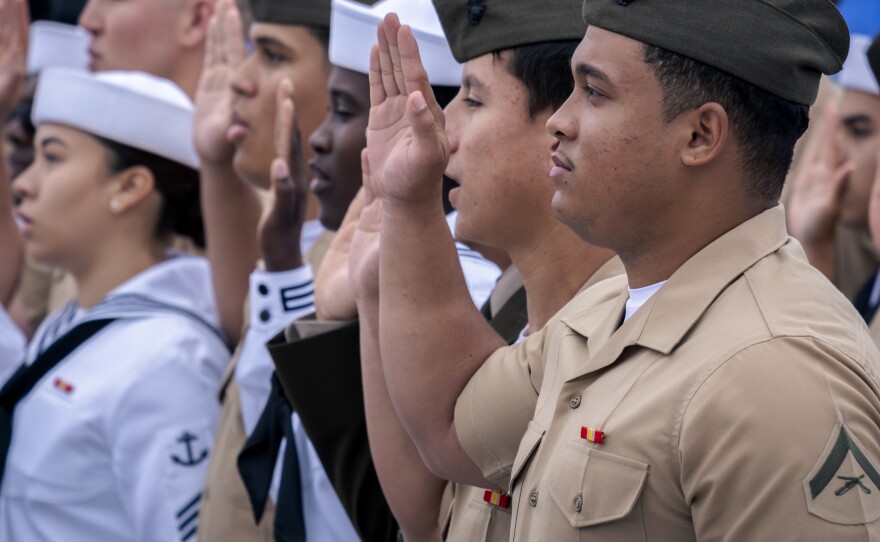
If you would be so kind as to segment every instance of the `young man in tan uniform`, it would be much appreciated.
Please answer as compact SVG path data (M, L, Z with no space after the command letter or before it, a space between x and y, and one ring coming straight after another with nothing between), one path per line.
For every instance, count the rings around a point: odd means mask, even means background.
M476 485L490 481L513 492L512 540L876 540L880 534L880 355L852 307L805 259L801 246L787 235L783 210L776 204L796 140L803 133L821 74L839 71L849 43L846 24L826 0L719 1L709 9L695 0L586 0L583 15L590 26L572 61L576 90L547 125L559 142L553 156L554 212L585 240L617 250L627 270L627 279L611 279L579 295L540 332L519 345L505 348L466 302L460 278L454 278L451 246L443 251L441 216L433 201L448 154L442 115L427 92L413 37L403 28L391 53L375 57L372 116L368 137L369 164L384 207L379 265L381 346L387 384L394 406L429 466L442 477ZM769 40L787 47L764 47Z

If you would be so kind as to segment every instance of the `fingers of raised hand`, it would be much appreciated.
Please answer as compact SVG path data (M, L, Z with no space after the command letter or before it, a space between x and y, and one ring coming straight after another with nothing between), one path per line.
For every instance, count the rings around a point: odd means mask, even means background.
M435 119L443 125L445 120L442 110L435 97L426 71L420 56L419 47L410 26L402 26L398 34L398 46L406 93L421 91L427 105Z
M374 44L371 49L370 56L369 84L370 88L370 96L371 106L376 106L384 102L387 96L385 89L381 71L380 53L378 44Z
M286 160L289 158L291 150L291 142L293 126L294 110L294 104L292 99L293 87L290 79L286 78L279 83L276 93L276 115L274 137L275 152L277 156Z
M821 135L818 139L819 148L816 154L816 159L832 168L837 166L838 156L839 156L836 138L836 134L838 118L837 105L835 101L831 99L823 112L823 120L821 128Z
M225 58L231 69L236 67L244 60L246 53L241 18L238 8L233 2L229 2L224 19L224 32L226 44Z
M389 15L377 26L377 32L380 67L380 71L385 94L388 98L400 95L402 91L398 86L394 76L394 69L388 37L388 25L393 23Z
M404 78L403 67L401 63L401 57L398 44L398 35L401 29L399 18L395 13L389 13L387 19L391 22L385 28L388 41L390 54L392 62L394 80L396 85L401 93L407 93L407 88Z

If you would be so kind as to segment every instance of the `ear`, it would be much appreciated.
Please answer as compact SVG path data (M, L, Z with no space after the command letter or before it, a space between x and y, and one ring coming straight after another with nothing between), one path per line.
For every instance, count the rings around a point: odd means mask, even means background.
M209 23L210 19L214 12L214 0L189 0L188 5L182 13L182 17L181 46L187 49L194 49L203 46L206 41Z
M110 199L108 203L108 208L113 215L119 216L139 207L154 194L155 179L152 173L148 168L141 166L135 166L116 174L110 190Z
M727 112L720 104L713 102L704 104L695 110L684 115L684 119L690 132L690 138L687 145L681 150L680 157L681 163L687 167L698 167L707 165L715 161L724 150L727 145L730 127Z

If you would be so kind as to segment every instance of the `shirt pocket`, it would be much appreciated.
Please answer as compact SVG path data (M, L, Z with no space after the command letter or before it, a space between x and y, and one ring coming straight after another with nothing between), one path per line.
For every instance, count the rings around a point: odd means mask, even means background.
M649 465L643 462L615 455L592 448L581 442L568 441L563 446L549 477L549 491L551 499L560 512L573 528L580 529L621 521L614 525L614 534L621 540L643 540L644 534L640 508L636 508L647 478Z
M447 542L505 542L509 539L511 520L511 512L509 508L503 508L486 501L484 497L487 490L472 487L458 486L452 511L448 535L443 539Z

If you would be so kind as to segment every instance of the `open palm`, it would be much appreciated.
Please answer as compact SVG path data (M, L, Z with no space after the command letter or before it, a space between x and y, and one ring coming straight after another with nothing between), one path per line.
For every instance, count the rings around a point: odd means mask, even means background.
M448 162L449 154L448 141L444 130L445 118L433 95L411 28L400 25L396 14L389 14L379 26L379 43L371 50L370 73L371 109L367 133L368 153L375 195L383 200L411 203L439 201L442 176Z
M217 163L224 163L230 161L234 152L234 146L227 140L226 135L232 120L231 104L232 94L230 83L235 69L245 56L245 48L243 43L240 16L232 0L220 0L209 26L204 67L200 78L196 96L194 128L195 146L202 160Z

